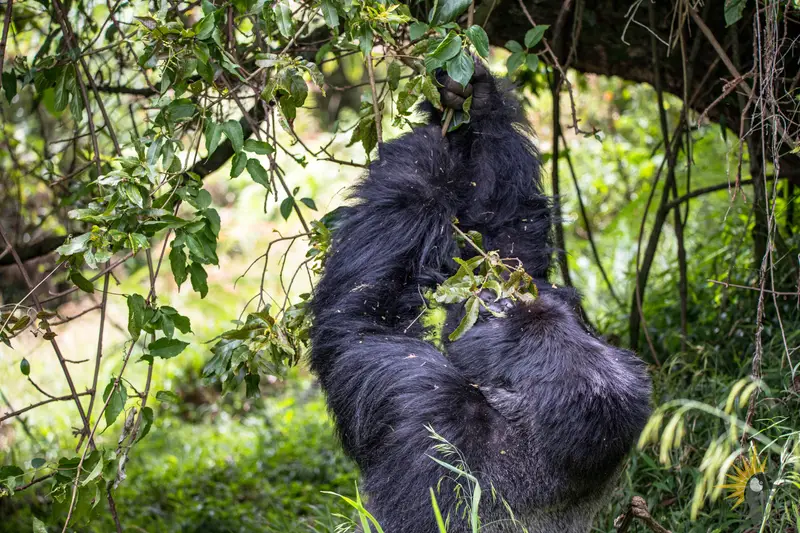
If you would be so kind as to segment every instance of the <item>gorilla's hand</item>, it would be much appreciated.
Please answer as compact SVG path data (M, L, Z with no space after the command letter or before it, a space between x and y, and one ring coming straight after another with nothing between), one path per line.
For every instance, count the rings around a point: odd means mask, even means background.
M498 299L493 291L488 289L483 289L479 292L479 296L485 305L480 308L481 313L486 315L502 316L507 312L514 308L514 302L508 298L504 298Z
M490 110L492 94L496 91L494 80L483 63L478 59L474 60L475 70L470 82L464 87L454 80L445 72L441 70L435 71L436 78L440 85L439 90L443 107L455 110L462 110L464 103L468 97L472 96L470 114L479 115Z

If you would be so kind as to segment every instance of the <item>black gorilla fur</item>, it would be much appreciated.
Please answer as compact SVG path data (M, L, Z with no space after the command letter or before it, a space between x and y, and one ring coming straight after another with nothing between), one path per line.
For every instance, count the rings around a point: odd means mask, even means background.
M585 533L617 476L623 458L647 420L650 385L644 366L631 352L612 347L588 332L575 311L577 297L573 291L552 288L546 281L550 263L550 205L541 188L538 158L514 97L498 88L488 73L482 81L484 103L473 107L472 122L441 139L439 115L433 111L430 123L380 147L379 156L353 194L355 205L347 209L335 232L333 249L315 293L311 364L325 391L345 449L361 468L369 508L388 533L433 533L437 531L428 491L450 473L428 457L436 454L428 425L456 446L485 491L479 510L487 532L518 531L520 522L532 533ZM470 257L474 251L457 247L450 223L456 216L462 229L482 232L485 248L522 261L527 271L539 281L540 296L531 304L516 303L504 319L485 314L464 337L446 346L446 356L424 340L416 320L423 305L421 294L455 272L454 256ZM451 482L445 481L437 496L443 514L451 513L451 533L468 531ZM489 486L508 503L518 523L513 525L501 499L490 496Z

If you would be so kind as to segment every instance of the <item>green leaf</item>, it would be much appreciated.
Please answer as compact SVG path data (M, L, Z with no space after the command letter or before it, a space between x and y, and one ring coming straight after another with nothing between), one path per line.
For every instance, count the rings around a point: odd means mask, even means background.
M112 425L124 408L127 398L127 391L122 380L115 388L115 379L111 378L103 394L103 400L108 403L104 412L105 421L107 426Z
M524 51L523 47L518 42L514 40L511 40L506 43L505 47L510 51L513 53L520 52Z
M359 42L359 47L364 57L368 57L371 50L373 46L373 32L369 25L364 24L360 29L357 35Z
M268 190L271 190L269 176L266 170L257 159L249 159L246 164L246 167L253 181L262 185Z
M16 478L24 475L24 471L20 468L15 465L4 465L0 467L0 482L4 482L8 478L12 477Z
M202 18L199 23L196 24L194 28L196 33L196 38L200 40L204 40L211 36L213 31L215 28L215 19L212 13Z
M149 432L152 426L154 419L154 413L151 407L143 407L140 414L141 416L141 424L136 437L135 442L138 442L144 438Z
M205 260L209 258L206 255L201 241L201 237L195 234L187 233L185 236L185 241L188 248L191 256L193 260Z
M12 331L17 332L23 331L31 322L30 316L24 315L18 320L13 324Z
M235 178L239 176L244 170L248 161L248 157L242 152L241 152L234 155L232 160L231 173L231 178Z
M10 103L17 93L17 82L16 77L13 72L2 72L2 87L4 91L7 101Z
M389 66L387 75L389 87L393 91L398 90L401 73L401 66L399 61L392 61Z
M465 334L475 323L478 317L480 306L480 301L478 297L472 296L467 301L465 307L465 315L455 330L448 337L450 341L455 341Z
M537 54L533 53L529 53L526 58L526 66L532 71L536 71L539 63L539 58Z
M46 460L42 458L35 458L31 460L31 467L35 469L38 469L42 467L46 464Z
M103 470L104 462L100 456L99 458L99 452L94 452L98 455L98 459L94 466L87 476L81 481L80 486L85 486L87 485L99 477Z
M219 235L220 228L221 222L218 212L213 208L209 208L204 211L205 218L208 222L208 226L212 232L215 237Z
M338 28L339 24L339 18L336 6L332 0L322 0L321 6L323 15L325 22L329 27L334 29Z
M376 145L377 143L377 130L375 124L375 119L373 115L369 115L362 118L354 129L349 142L348 145L349 146L360 140L366 153L369 154Z
M285 221L287 220L291 214L294 206L294 197L286 197L281 203L280 208L280 212Z
M417 87L422 79L428 78L425 76L419 76L411 79L406 83L398 95L397 100L397 110L399 114L404 115L408 114L411 108L419 98L417 91Z
M446 67L448 75L454 80L464 87L468 84L474 72L474 62L472 58L465 50L461 49L460 53L455 57L447 62Z
M205 145L209 156L215 151L221 139L222 131L221 125L213 121L207 121L205 132Z
M45 525L42 521L35 517L33 517L32 522L32 529L33 533L48 533Z
M55 111L60 112L67 108L69 102L70 92L69 88L71 77L71 69L68 67L62 67L55 89L55 97L53 105Z
M212 199L211 195L208 191L204 189L199 189L198 193L194 203L198 209L202 210L209 207L212 203Z
M748 0L725 0L724 13L726 24L727 27L735 23L742 18L744 8L745 8Z
M521 51L523 52L516 52L510 55L506 63L508 74L512 74L518 70L521 65L525 62L527 56L527 52Z
M202 299L206 296L208 291L207 280L207 274L202 266L198 262L193 262L189 269L192 287L196 292L200 293Z
M527 31L524 40L525 46L528 48L532 48L536 46L542 39L546 30L549 28L549 25L545 25L541 24Z
M85 251L88 247L88 243L91 237L91 232L88 232L73 238L68 242L62 245L56 249L56 252L63 256L73 255Z
M20 363L20 369L21 373L25 376L29 376L30 372L30 365L29 361L25 358L23 358Z
M301 198L300 201L310 209L314 210L316 212L317 208L313 199L309 198Z
M172 318L173 322L176 328L183 333L187 334L192 332L190 319L188 317L181 315L177 315Z
M484 58L488 58L489 52L489 42L488 37L483 28L477 25L473 25L465 31L466 34L480 56Z
M248 139L244 144L244 150L246 151L255 153L259 155L269 155L275 152L275 149L268 143L263 141L259 141L254 139Z
M198 73L208 84L213 85L215 77L215 68L210 60L205 61L199 60L196 67ZM197 47L194 48L197 50Z
M428 57L434 59L443 63L454 57L460 52L462 45L462 38L452 31L451 30Z
M181 245L176 247L173 240L173 245L170 252L169 257L171 268L175 281L179 288L187 278L186 256Z
M284 38L290 38L293 34L293 26L292 13L291 9L286 2L282 2L276 7L274 9L275 16L279 31Z
M422 81L421 90L423 94L434 106L436 108L441 110L443 107L441 103L441 96L436 85L435 85L430 76L428 76Z
M439 0L438 5L435 4L435 8L431 11L430 22L435 25L440 25L455 21L457 17L461 15L469 6L473 0Z
M144 298L138 294L132 294L127 297L128 315L128 323L127 327L132 339L135 341L139 338L142 329L144 325L144 319L146 308L146 303Z
M296 107L294 99L290 94L285 94L279 98L280 110L285 119L289 122L295 121L296 116Z
M168 359L176 356L184 350L189 343L175 339L171 339L164 337L152 342L147 346L149 354L155 357L159 357L164 359Z
M128 182L121 185L122 191L127 199L132 203L138 207L143 209L143 197L141 191L137 185L133 183Z
M161 390L156 393L156 399L162 402L176 404L180 404L181 402L180 397L176 394L174 392L165 390Z
M167 110L169 117L172 122L183 122L193 117L196 111L196 106L191 100L184 98L183 98L172 101L167 108Z
M79 289L90 294L94 294L94 287L92 283L79 272L74 271L70 274L69 278Z
M300 73L296 71L289 79L288 86L287 88L292 97L295 107L299 107L304 104L308 94L308 86Z
M241 151L243 147L243 133L241 125L238 121L231 119L221 125L224 134L229 139L234 150L237 153Z
M417 21L413 23L409 26L409 38L413 41L417 40L425 34L429 29L429 27L427 23Z

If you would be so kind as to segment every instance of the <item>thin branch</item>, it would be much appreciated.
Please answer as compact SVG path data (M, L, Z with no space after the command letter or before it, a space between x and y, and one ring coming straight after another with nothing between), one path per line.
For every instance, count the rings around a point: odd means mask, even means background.
M703 195L726 190L731 191L731 184L727 182L718 184L693 190L673 200L666 204L665 209L669 210L689 200ZM739 181L738 186L750 185L754 184L752 179L748 179ZM790 175L783 175L776 177L767 179L775 179L782 180L789 179Z
M759 287L755 287L737 284L718 280L708 279L707 281L711 283L721 285L727 288L734 288L757 291L761 292L763 290ZM764 288L763 292L777 296L790 297L800 297L800 289L796 290L792 292L771 290Z
M590 131L583 131L579 126L580 119L578 119L573 89L572 85L567 76L564 68L561 64L556 54L552 49L547 39L542 37L542 43L548 56L550 57L552 64L560 74L562 82L566 85L569 94L572 119L572 127L576 134L594 134L598 131L594 128ZM518 0L520 6L528 21L534 27L538 26L525 5L524 0ZM565 2L566 5L571 2Z
M13 0L7 0L5 8L6 10L4 20L2 35L0 39L0 76L3 73L5 54L9 30L11 22L13 9Z
M382 129L382 117L378 100L378 94L375 79L373 60L371 49L366 58L366 62L372 96L372 101L377 137L377 141L379 146L383 144Z
M32 486L55 476L57 472L54 472L35 478L28 483L15 487L15 491L21 491L31 487Z
M616 293L603 265L595 242L591 225L583 200L577 177L563 132L560 132L560 137L565 149L564 154L572 179L575 188L582 219L583 219L591 249L596 263L607 286L612 297L621 309L624 305Z
M73 485L72 495L67 516L62 529L62 533L66 533L70 521L75 508L79 482L83 464L91 446L85 446L82 454L76 469L76 476ZM116 391L136 343L130 340L130 346L124 357L122 365L116 379L114 380L112 388L107 397L100 411L101 414L106 410ZM98 418L88 435L88 443L92 443L100 423L103 417L98 415ZM108 497L112 498L109 492Z
M664 149L668 167L664 194L665 199L672 192L676 198L678 194L676 176L677 154L673 157L670 151L668 120L664 103L661 63L661 59L655 31L651 29L651 49L654 73L654 85L656 90L659 118ZM681 337L681 348L683 353L687 352L688 327L687 308L688 289L685 244L680 207L674 208L674 227L677 243L677 256L679 267L679 286ZM653 3L648 3L648 9L650 26L655 29L656 25L655 7ZM685 103L682 112L682 122L686 122L685 116L686 110ZM639 312L643 314L643 306L640 298L639 305Z
M20 409L16 411L9 412L4 415L0 416L0 423L11 418L16 417L26 412L39 407L45 405L55 402L73 400L74 396L71 394L57 397L52 397L47 399ZM93 394L92 390L75 394L75 396L83 396Z
M103 341L107 304L107 300L109 288L110 272L104 275L104 281L101 304L100 305L100 316L99 329L92 385L92 390L97 390L97 387L102 356ZM96 397L96 395L92 395L87 410L87 418L91 421L92 412ZM77 448L80 449L80 441Z
M64 318L63 320L50 322L50 326L57 326L65 324L83 316L100 308L100 305L94 305L74 315Z
M27 380L35 389L48 398L53 399L56 397L50 394L45 391L28 376Z
M78 397L78 394L63 355L52 331L48 324L45 329L50 336L50 342L55 352L63 373L68 384L73 399L83 423L84 430L88 430L88 421L82 405ZM37 311L41 312L43 308L33 290L35 286L29 276L28 273L16 252L1 223L0 224L0 236L11 249L10 251L25 282L31 291L30 294L34 302Z
M621 515L614 520L614 525L618 533L627 533L632 524L634 519L638 520L655 533L672 533L662 526L652 518L648 510L646 501L641 496L634 496L627 510Z

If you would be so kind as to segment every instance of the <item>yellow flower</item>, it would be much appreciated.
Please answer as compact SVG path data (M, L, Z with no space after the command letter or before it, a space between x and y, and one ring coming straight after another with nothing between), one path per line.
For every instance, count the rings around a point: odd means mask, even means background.
M734 509L745 501L745 493L748 483L755 475L764 473L766 469L766 459L759 461L758 454L755 446L751 446L750 457L742 456L742 469L735 465L733 466L735 473L726 475L731 483L722 485L721 488L729 489L733 492L725 499L735 499Z

